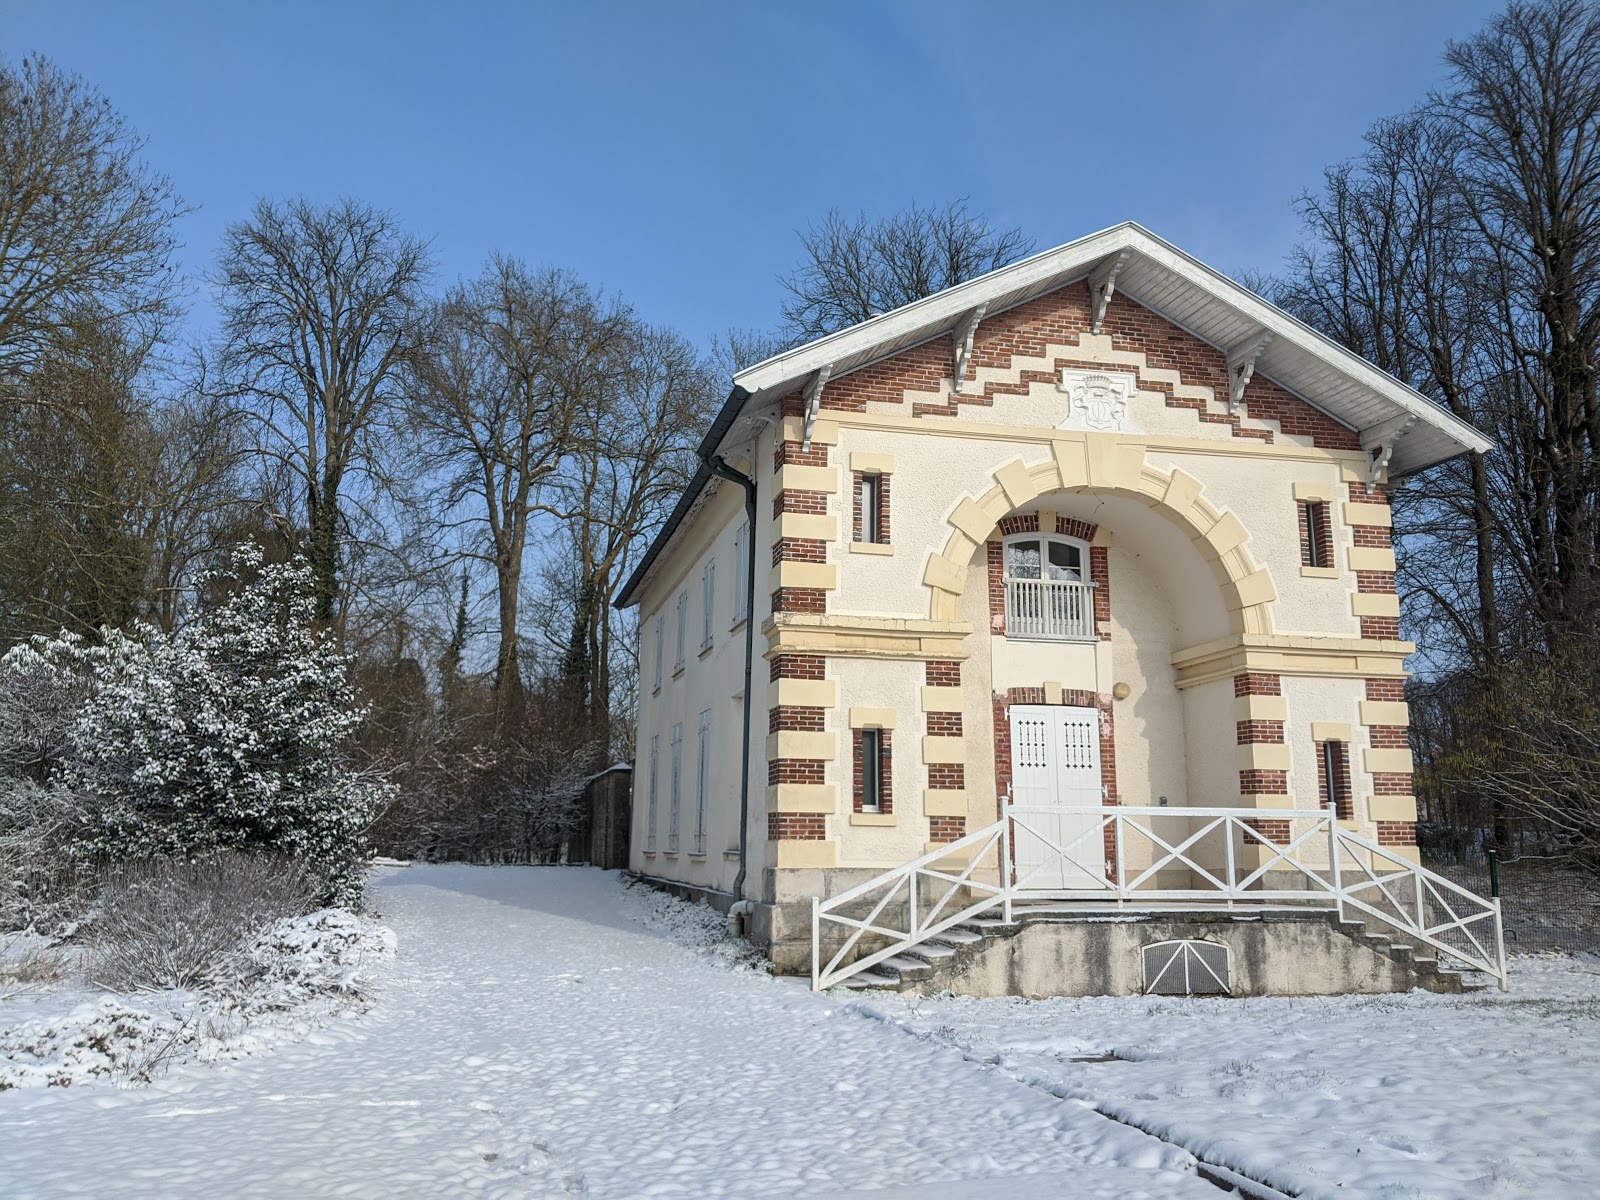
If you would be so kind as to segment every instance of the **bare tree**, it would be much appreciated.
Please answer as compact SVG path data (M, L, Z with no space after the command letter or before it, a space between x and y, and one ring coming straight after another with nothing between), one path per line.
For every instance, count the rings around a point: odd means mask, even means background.
M478 280L456 286L430 314L426 346L411 375L409 414L423 472L438 480L438 500L447 522L467 531L461 552L492 567L496 583L498 636L493 688L501 712L514 716L525 694L519 664L519 621L524 565L536 515L564 513L563 498L554 487L556 473L571 451L580 411L599 407L614 346L627 327L627 313L608 305L572 276L556 271L533 273L517 260L497 256Z
M890 217L870 219L863 213L851 220L835 209L800 235L804 253L802 264L780 281L790 295L782 306L785 337L790 345L812 340L977 277L1022 258L1033 250L1033 243L1018 229L995 229L984 216L971 213L965 197L938 208L913 206Z
M1301 201L1311 239L1276 297L1310 321L1496 438L1497 452L1447 463L1405 481L1394 496L1405 618L1413 626L1431 627L1436 681L1416 686L1418 791L1429 809L1494 824L1499 845L1509 847L1509 821L1530 814L1576 838L1578 827L1550 816L1590 787L1581 759L1596 731L1590 712L1572 700L1570 681L1592 678L1592 629L1600 614L1600 408L1596 401L1600 314L1600 9L1585 0L1514 2L1475 36L1448 47L1451 82L1414 113L1375 125L1362 158L1329 171L1320 192Z
M299 199L281 205L262 199L249 219L228 228L216 276L224 319L219 365L232 386L252 401L263 430L262 447L303 488L307 555L314 571L319 621L333 622L340 590L345 491L360 475L370 479L378 457L377 418L391 401L400 371L417 350L418 324L415 318L431 266L426 244L404 233L390 214L348 199L324 208Z
M134 344L151 345L175 309L175 281L169 261L174 245L172 222L185 211L166 178L151 171L139 158L145 143L95 89L42 57L27 57L14 69L0 62L0 338L0 382L33 368L48 351L60 348L62 336L82 311L92 310L100 322L122 326L122 335Z
M597 388L598 404L579 408L566 486L572 517L567 526L573 557L570 636L566 644L564 673L587 709L597 719L611 711L615 621L612 603L628 557L640 553L695 470L695 445L721 397L721 382L692 346L672 330L632 322L613 356L608 386Z

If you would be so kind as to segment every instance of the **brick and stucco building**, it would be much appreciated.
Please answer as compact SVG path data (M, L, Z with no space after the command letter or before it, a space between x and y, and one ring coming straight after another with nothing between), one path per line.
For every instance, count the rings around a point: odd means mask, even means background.
M632 868L642 876L729 895L740 872L740 800L746 805L744 880L753 928L785 969L809 962L811 897L827 897L996 823L1006 804L1163 811L1224 807L1262 813L1247 826L1280 844L1292 833L1274 811L1334 808L1339 828L1414 861L1416 813L1403 686L1411 644L1400 639L1389 504L1392 479L1489 443L1429 401L1148 232L1130 223L1047 252L744 370L701 451L706 463L621 597L640 611L641 666ZM1012 869L1066 895L1154 861L1153 850L1118 843L1081 812L1011 838ZM1247 834L1231 853L1245 863L1265 853ZM1182 861L1150 885L1184 887ZM753 634L753 677L746 689L745 633ZM751 735L747 778L740 777L744 724ZM751 556L758 582L752 604L745 586Z

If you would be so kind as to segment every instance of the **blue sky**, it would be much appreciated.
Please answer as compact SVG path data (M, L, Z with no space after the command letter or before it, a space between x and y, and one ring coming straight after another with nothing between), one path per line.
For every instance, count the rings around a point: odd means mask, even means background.
M1316 184L1323 166L1355 152L1370 121L1409 106L1443 78L1441 50L1503 6L1498 0L1147 0L1137 2L601 3L90 3L73 0L0 0L0 55L39 51L90 79L149 139L148 157L198 209L181 225L185 269L204 270L226 225L247 213L256 196L357 197L392 210L408 228L433 239L441 280L475 272L493 249L569 268L697 340L730 327L774 326L782 291L774 278L798 258L796 230L835 207L878 213L965 196L1000 224L1022 226L1042 249L1131 217L1226 272L1275 268L1297 237L1291 198ZM209 324L203 293L196 301L195 328Z

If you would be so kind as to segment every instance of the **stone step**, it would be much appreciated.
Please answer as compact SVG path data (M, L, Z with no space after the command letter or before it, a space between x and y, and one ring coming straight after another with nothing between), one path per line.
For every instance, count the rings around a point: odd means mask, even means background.
M929 963L935 965L954 959L957 954L957 948L938 939L929 940L909 948L902 953L906 956L923 959Z
M907 982L924 980L932 977L934 970L930 962L910 956L908 952L883 960L875 966L880 972L896 974L898 982Z
M898 973L886 974L873 967L853 975L836 985L853 990L862 990L892 988L899 986L900 978Z

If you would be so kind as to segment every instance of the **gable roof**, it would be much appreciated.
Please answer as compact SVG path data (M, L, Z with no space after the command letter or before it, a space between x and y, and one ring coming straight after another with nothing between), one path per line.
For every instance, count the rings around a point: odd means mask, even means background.
M952 336L981 305L987 318L1089 277L1099 268L1119 260L1114 290L1222 351L1274 335L1255 356L1254 370L1357 432L1400 427L1388 467L1393 475L1402 476L1468 452L1493 450L1494 442L1431 400L1229 278L1131 221L1033 256L750 366L735 375L733 390L700 447L702 466L641 562L620 591L617 603L626 606L712 476L707 463L740 413L799 391L826 367L832 380L934 339Z

